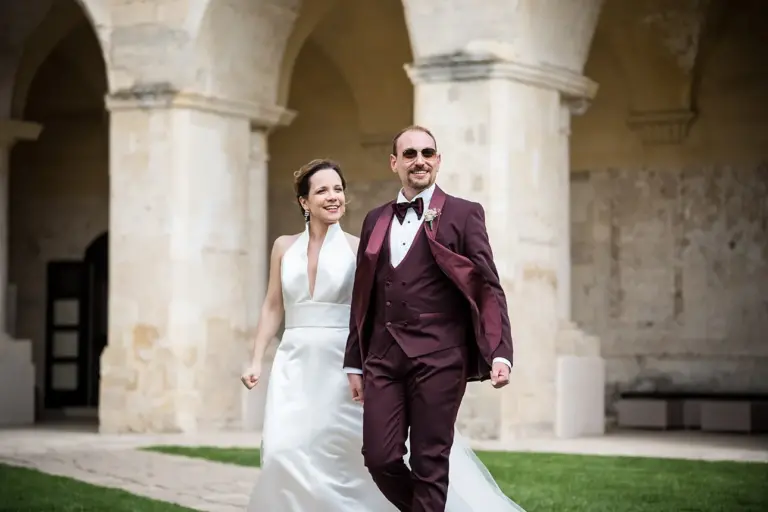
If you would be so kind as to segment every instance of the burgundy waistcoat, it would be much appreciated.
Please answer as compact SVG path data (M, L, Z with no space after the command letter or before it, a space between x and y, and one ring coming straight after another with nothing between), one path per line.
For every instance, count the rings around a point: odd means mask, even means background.
M468 334L466 330L470 324L468 304L460 292L438 266L430 250L423 225L417 232L410 249L401 263L396 268L391 265L390 239L388 231L377 261L376 277L373 283L372 302L369 307L371 333L369 353L382 358L395 341L409 358L418 357L443 349L466 344Z

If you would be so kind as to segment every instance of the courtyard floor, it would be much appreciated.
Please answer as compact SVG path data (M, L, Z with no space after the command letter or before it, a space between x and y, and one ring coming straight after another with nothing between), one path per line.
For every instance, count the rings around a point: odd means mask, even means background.
M36 469L46 473L69 477L96 485L121 489L134 494L211 512L234 512L243 510L258 474L259 469L137 450L136 448L157 445L236 447L259 447L260 438L253 433L241 432L190 435L100 435L90 426L46 425L33 428L0 430L0 463ZM768 436L734 436L705 434L693 432L619 432L600 437L567 440L553 439L522 440L505 445L504 450L597 455L622 455L701 460L723 460L768 462ZM477 449L489 450L500 449L497 443L474 443Z

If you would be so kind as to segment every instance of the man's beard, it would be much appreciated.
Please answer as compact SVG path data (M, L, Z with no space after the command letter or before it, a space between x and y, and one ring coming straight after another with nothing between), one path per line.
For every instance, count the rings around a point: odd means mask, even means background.
M432 169L422 166L409 169L408 181L412 188L419 190L423 190L427 188L431 185L431 181L428 179L427 182L416 181L413 172L424 171L425 175L423 178L430 178L433 171Z

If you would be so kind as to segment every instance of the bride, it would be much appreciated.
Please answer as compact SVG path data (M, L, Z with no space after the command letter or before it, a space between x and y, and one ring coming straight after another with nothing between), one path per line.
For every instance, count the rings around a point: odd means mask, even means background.
M272 249L268 287L256 333L251 367L240 379L249 390L259 383L263 354L284 320L285 329L274 359L267 394L263 432L261 471L247 509L252 512L396 512L394 506L388 502L377 488L364 465L361 452L362 438L363 406L351 399L346 374L341 371L348 331L358 238L342 231L338 223L344 213L346 183L339 165L329 160L312 160L295 173L295 192L307 225L302 234L278 237ZM501 492L490 474L457 432L450 457L450 480L447 504L447 512L500 511L524 511Z

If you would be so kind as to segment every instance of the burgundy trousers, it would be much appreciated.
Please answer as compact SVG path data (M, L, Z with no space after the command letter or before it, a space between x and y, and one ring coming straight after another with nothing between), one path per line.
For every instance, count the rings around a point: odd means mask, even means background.
M449 480L449 458L454 436L454 425L466 387L466 348L462 346L449 348L413 359L407 357L397 343L392 344L381 359L369 354L364 366L364 400L363 451L365 463L374 481L386 498L402 512L445 512ZM410 427L410 471L403 461Z

